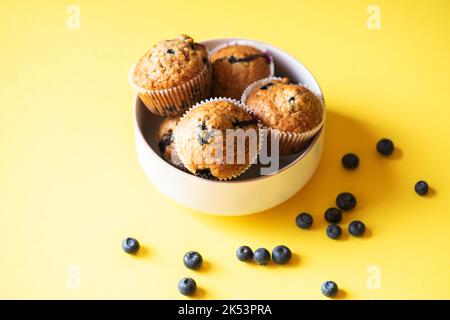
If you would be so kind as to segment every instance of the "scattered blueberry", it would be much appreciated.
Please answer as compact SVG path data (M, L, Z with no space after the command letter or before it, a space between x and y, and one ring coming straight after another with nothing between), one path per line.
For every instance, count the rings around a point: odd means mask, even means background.
M327 209L324 215L326 221L330 223L338 223L341 221L342 217L342 211L336 208L332 207Z
M264 248L258 248L254 253L254 259L257 264L262 265L266 265L270 260L270 254L268 250Z
M191 278L184 278L180 280L178 284L178 288L180 293L187 296L190 296L194 294L197 288L196 281Z
M342 232L342 230L340 226L338 225L336 225L332 224L334 225L329 225L326 230L327 236L332 239L337 239L341 236Z
M134 254L138 251L140 247L139 243L136 239L132 238L129 237L129 238L124 239L122 243L122 247L125 252L130 254Z
M251 261L253 257L253 252L250 247L246 246L242 246L237 249L236 254L237 258L241 261L246 262Z
M195 270L199 269L201 267L203 260L202 256L197 252L193 251L189 251L191 252L186 253L183 258L184 264L187 268Z
M300 213L296 218L296 225L300 228L304 229L308 229L312 226L313 222L313 220L312 216L308 213Z
M290 249L283 245L278 245L280 246L275 247L272 252L272 260L277 264L284 264L288 263L292 256Z
M356 205L357 201L354 195L348 192L345 192L341 193L337 196L336 201L337 206L342 210L347 211L352 210Z
M174 54L175 53L173 49L168 49L167 52L169 54Z
M350 222L348 229L349 233L354 236L360 236L364 234L365 230L365 224L362 222L357 220Z
M376 148L379 153L385 156L388 156L392 154L394 150L394 146L393 142L389 139L383 138L377 144Z
M418 181L415 185L415 192L419 195L423 196L427 194L429 189L428 183L424 181L420 180L422 181Z
M322 294L327 297L333 297L337 295L338 291L338 287L336 283L332 281L327 281L322 284L321 289Z
M359 157L356 155L352 153L348 153L343 156L341 160L342 161L342 165L347 169L348 169L352 170L357 168L359 164Z

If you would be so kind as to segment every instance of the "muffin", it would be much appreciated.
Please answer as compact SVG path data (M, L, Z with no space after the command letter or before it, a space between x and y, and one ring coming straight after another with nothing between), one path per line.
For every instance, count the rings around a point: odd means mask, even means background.
M130 82L147 108L152 112L159 115L177 115L181 114L197 102L209 96L212 83L212 72L206 48L202 45L194 42L192 38L186 35L182 35L175 39L160 41L149 50L137 63L132 69L130 73Z
M227 97L236 99L240 99L243 92L247 86L256 81L273 75L273 67L272 58L266 53L251 45L231 44L224 47L218 48L213 51L210 57L213 71L213 91L212 96L217 97Z
M177 152L184 166L193 174L217 180L227 180L238 176L247 170L257 157L259 145L258 141L259 137L258 125L256 120L244 110L242 105L238 101L231 99L210 99L195 106L182 117L175 130L175 135Z
M298 84L293 83L287 78L268 78L256 82L247 88L242 97L242 101L248 111L260 121L263 126L268 128L271 133L279 137L279 151L281 155L286 155L298 152L320 129L324 121L325 113L324 106L321 100L307 88Z
M158 145L162 158L175 167L180 169L184 169L184 167L176 152L174 135L175 128L181 116L169 116L164 118L160 125L159 129L157 133L157 137Z

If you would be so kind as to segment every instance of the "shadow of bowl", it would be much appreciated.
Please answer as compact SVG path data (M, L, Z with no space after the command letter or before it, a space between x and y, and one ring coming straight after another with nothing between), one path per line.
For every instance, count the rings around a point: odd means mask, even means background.
M363 210L368 206L375 204L382 199L387 202L392 196L386 186L393 185L395 178L389 165L389 161L383 161L384 157L376 153L375 147L379 137L372 133L370 126L346 115L335 112L329 107L327 125L325 129L325 142L323 156L316 173L304 188L287 201L269 210L252 215L232 217L209 216L190 211L195 216L199 215L199 221L217 229L217 232L240 234L244 237L248 237L249 233L260 236L267 232L268 228L274 233L280 234L281 239L298 235L298 228L295 224L295 216L301 212L308 212L312 214L314 219L314 227L311 232L322 231L327 224L324 220L323 215L326 209L335 205L335 199L338 193L346 191L351 192L357 197L358 204L352 211L344 213L347 221L370 219ZM355 170L345 170L341 163L341 157L348 152L352 152L360 156L360 166Z

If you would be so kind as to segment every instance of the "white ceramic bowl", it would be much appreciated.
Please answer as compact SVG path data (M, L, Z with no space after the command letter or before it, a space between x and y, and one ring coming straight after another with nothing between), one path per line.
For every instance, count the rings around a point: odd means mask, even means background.
M201 212L220 215L241 215L253 213L269 209L285 201L294 195L307 183L314 173L319 163L322 152L324 137L323 129L317 134L306 149L299 154L280 158L280 168L276 173L266 176L260 175L258 166L254 166L236 180L225 182L212 181L200 178L177 169L166 162L159 156L158 144L155 138L158 126L162 118L149 112L137 96L134 108L134 122L135 140L139 162L148 178L161 192L171 199L182 205ZM277 76L287 76L294 81L304 84L319 97L323 99L323 94L317 82L311 73L297 60L286 52L267 44L256 42L260 46L265 47L274 58L275 66L275 72ZM238 41L244 39L215 39L202 42L209 50L230 41Z

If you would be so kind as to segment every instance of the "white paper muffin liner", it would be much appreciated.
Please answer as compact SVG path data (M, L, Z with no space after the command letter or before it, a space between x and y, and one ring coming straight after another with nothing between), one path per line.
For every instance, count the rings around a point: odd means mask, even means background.
M209 62L207 63L200 74L188 81L180 85L171 88L150 90L141 87L135 84L133 78L136 66L136 63L131 69L129 75L129 81L134 90L147 108L153 113L160 116L175 115L179 115L183 113L194 104L210 96L212 84L212 68Z
M258 120L257 125L258 142L257 149L258 149L253 156L251 161L240 171L230 176L220 178L216 176L214 180L210 177L200 174L199 176L206 179L212 180L225 181L230 180L236 178L241 175L248 170L251 166L257 162L257 159L262 147L261 134L260 135L261 126ZM190 108L180 119L178 124L184 120L182 119L193 110L207 103L218 101L226 101L231 103L245 110L244 105L239 101L234 99L221 97L216 97L203 100ZM177 141L177 137L180 133L178 131L178 125L175 129L174 135L175 141L175 149L181 161L186 168L188 168L187 163L189 163L188 159L184 159L179 151L179 146L176 142Z
M326 110L324 101L321 97L317 97L322 104L323 110L321 122L314 128L308 131L300 133L296 133L282 130L262 125L262 128L267 130L268 137L275 136L279 141L279 155L290 155L298 152L308 144L308 143L321 128L324 124L326 116ZM274 80L280 80L284 78L280 77L268 77L263 79L256 81L247 87L244 91L241 98L241 102L244 106L245 110L256 118L256 116L247 106L246 102L248 97L256 88L264 85ZM298 85L302 86L313 92L305 84L298 83Z

